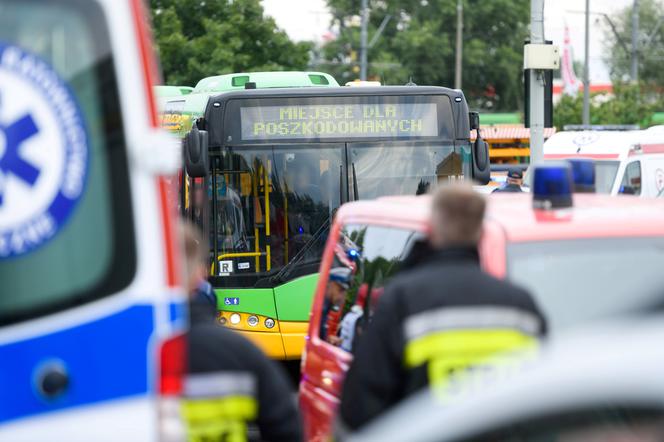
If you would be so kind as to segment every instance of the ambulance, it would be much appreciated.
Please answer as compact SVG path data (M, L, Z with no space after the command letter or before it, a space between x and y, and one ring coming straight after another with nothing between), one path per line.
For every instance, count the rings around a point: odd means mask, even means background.
M571 170L570 165L551 162L534 170L534 184L530 193L496 194L488 197L488 208L479 249L482 269L496 277L508 279L528 289L533 295L547 320L550 335L557 335L602 319L647 306L659 300L664 279L660 264L664 258L664 202L631 196L612 197L607 195L572 193ZM325 441L330 435L345 375L356 351L357 338L369 324L378 301L390 279L399 271L416 265L428 252L426 240L430 227L431 198L427 196L398 196L345 204L338 211L326 245L311 312L308 335L303 353L299 397L306 435L309 441ZM345 303L332 315L325 312L325 296L332 269L341 266L349 268L353 276L346 293ZM339 250L353 261L353 266L342 263ZM329 340L331 330L338 330L337 339ZM344 328L344 323L354 322L349 334ZM322 329L328 329L325 339L320 338Z
M557 132L544 143L544 160L556 160L576 158L589 158L595 160L596 192L612 195L627 194L648 197L660 197L664 192L664 127L657 126L644 130L613 130L617 127L600 127L593 126L594 130L574 130Z
M182 440L185 434L179 411L186 347L187 307L181 280L174 208L169 204L167 176L176 172L182 157L179 145L158 126L157 106L152 86L159 83L148 26L149 16L142 0L0 0L0 441L155 441Z

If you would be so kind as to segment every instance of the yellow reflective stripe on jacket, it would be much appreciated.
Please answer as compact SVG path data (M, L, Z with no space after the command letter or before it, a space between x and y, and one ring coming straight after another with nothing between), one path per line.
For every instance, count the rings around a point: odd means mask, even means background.
M258 413L258 403L254 397L246 396L227 396L222 398L202 398L196 399L184 398L182 405L182 414L187 425L189 440L193 442L201 442L211 440L222 440L230 442L241 442L247 439L247 422L256 420Z
M183 415L188 422L190 422L219 419L240 420L245 420L247 421L256 419L258 411L258 405L255 398L246 396L229 396L222 398L192 399L185 398L182 407Z
M404 363L407 368L413 368L427 364L429 382L432 387L445 387L453 377L457 379L467 370L483 366L496 366L519 358L537 347L537 340L532 336L516 330L506 329L482 329L472 330L447 330L431 333L412 340L406 344L404 351Z

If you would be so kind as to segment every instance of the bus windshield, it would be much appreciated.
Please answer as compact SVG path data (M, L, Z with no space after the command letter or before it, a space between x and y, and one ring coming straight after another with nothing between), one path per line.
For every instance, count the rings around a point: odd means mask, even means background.
M455 154L454 145L440 143L387 145L383 143L357 143L349 146L350 170L355 188L354 198L369 199L391 195L417 195L425 193L440 181L446 181L450 178L461 175L461 160L460 155Z
M214 171L209 180L208 193L211 209L209 224L212 257L216 257L213 266L213 276L219 277L218 284L232 283L233 277L256 275L268 276L277 274L288 264L314 271L324 247L332 215L342 202L351 199L365 199L388 195L415 195L425 193L439 183L461 175L461 161L452 144L434 143L383 143L346 144L326 143L305 145L288 144L260 147L239 147L227 149L214 160Z
M661 271L660 263L664 257L664 237L652 238L603 238L579 240L532 242L511 245L508 249L508 274L512 281L524 287L532 293L547 319L551 332L556 333L571 327L585 324L589 319L597 319L649 306L661 298L660 287L664 286L664 275Z

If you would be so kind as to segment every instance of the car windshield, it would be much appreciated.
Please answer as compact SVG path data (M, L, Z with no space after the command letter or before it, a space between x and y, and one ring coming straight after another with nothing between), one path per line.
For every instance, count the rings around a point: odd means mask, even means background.
M612 161L600 160L595 162L595 172L596 176L595 180L596 184L596 193L608 194L611 193L615 181L619 166L619 161Z
M661 270L661 263L664 259L664 237L645 238L605 238L574 240L519 243L508 246L508 275L511 280L529 290L535 297L549 323L550 330L555 333L573 326L582 325L588 320L602 318L652 305L664 295L660 290L664 285L664 274Z
M425 145L409 144L390 145L365 143L367 144L351 144L349 148L349 165L353 180L353 185L357 187L356 197L360 199L370 199L390 195L417 195L425 193L439 183L445 182L462 174L462 156L455 153L453 145L437 144L429 144Z

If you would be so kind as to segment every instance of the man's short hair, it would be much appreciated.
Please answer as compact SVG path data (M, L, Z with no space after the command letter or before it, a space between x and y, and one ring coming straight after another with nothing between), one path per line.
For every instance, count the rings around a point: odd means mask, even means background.
M209 250L198 227L187 222L181 224L181 229L184 240L184 251L185 263L189 272L201 265L206 266L208 265L208 260Z
M433 199L432 228L435 237L447 245L462 244L477 244L480 239L486 204L484 197L473 190L472 186L465 184L450 184L439 188L434 195Z

